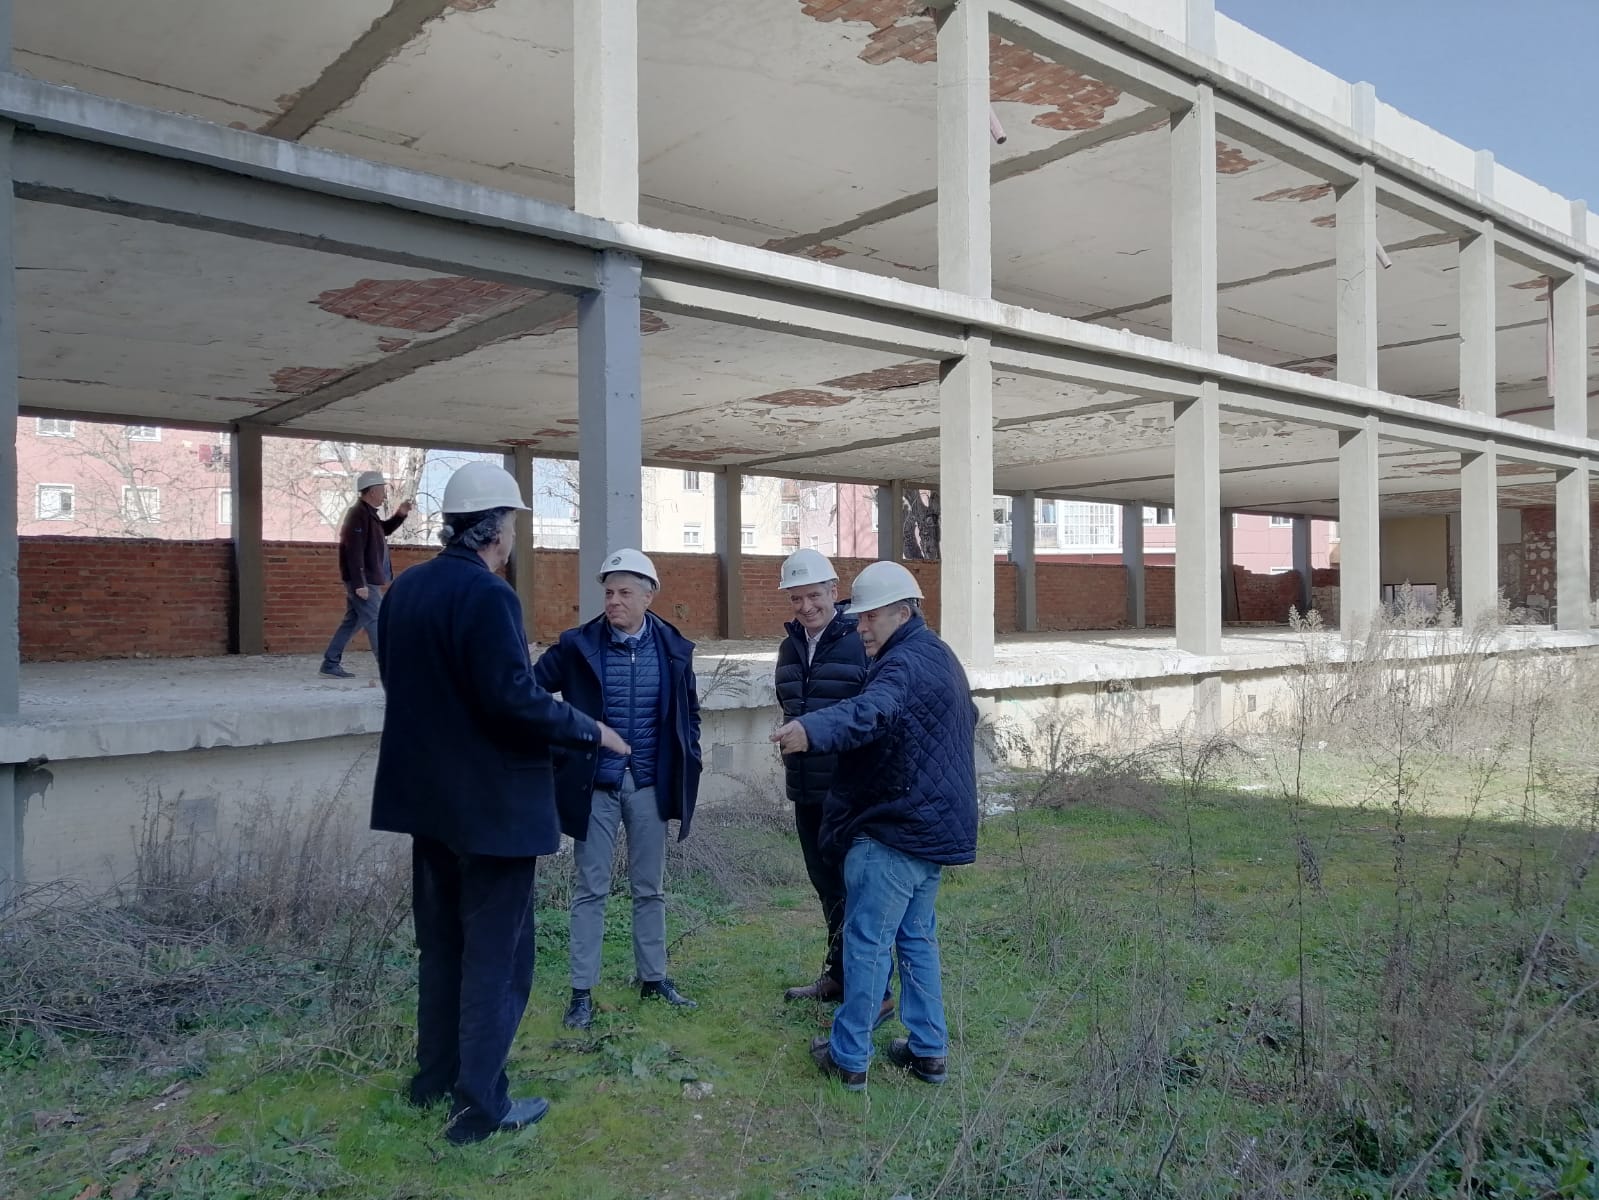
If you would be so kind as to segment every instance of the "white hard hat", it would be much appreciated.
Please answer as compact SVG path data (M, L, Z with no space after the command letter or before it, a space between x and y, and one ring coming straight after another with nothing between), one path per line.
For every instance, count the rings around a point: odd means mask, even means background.
M802 548L789 555L782 564L779 590L814 584L819 582L836 581L838 577L836 571L826 556L811 548Z
M475 461L465 464L455 471L446 484L441 508L445 514L476 513L501 508L527 510L514 476L502 467L489 462Z
M597 578L602 584L609 573L620 571L633 574L648 580L653 589L659 590L659 577L651 560L638 549L625 548L613 552L606 557Z
M386 479L381 471L371 470L359 473L356 482L357 491L362 492L376 486L386 485Z
M852 615L876 609L895 602L913 598L920 599L923 594L915 578L909 570L899 563L891 561L873 562L862 570L853 582L851 598L846 613Z

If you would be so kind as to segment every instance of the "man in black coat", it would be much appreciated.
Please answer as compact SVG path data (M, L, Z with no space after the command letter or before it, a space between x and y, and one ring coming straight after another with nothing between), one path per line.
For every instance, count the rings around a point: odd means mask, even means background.
M533 892L536 858L559 847L551 746L627 752L627 744L609 727L554 699L533 681L520 603L513 589L496 574L509 558L514 511L526 509L512 475L491 463L475 462L459 468L444 490L443 552L399 577L379 615L378 665L387 696L373 799L372 828L409 834L413 840L413 911L419 952L418 1065L409 1096L418 1107L452 1098L447 1137L458 1145L537 1122L549 1108L543 1098L510 1099L505 1065L530 993L534 953Z
M837 573L828 559L815 549L797 549L782 565L779 586L787 595L795 619L785 625L786 637L779 648L774 685L784 717L790 720L857 696L866 680L867 658L853 618L846 616L838 600ZM842 862L823 855L819 843L824 803L834 780L838 756L813 751L783 755L787 798L794 804L795 825L807 872L822 907L828 938L826 955L820 976L812 983L785 990L784 1000L839 1001L845 992L841 940L846 898ZM878 1018L879 1024L893 1015L892 996L885 995Z

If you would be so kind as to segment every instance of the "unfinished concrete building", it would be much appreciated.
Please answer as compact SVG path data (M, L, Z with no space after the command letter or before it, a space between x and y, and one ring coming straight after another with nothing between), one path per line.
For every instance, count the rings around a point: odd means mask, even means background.
M517 578L535 635L595 609L594 569L607 547L638 542L642 465L689 467L715 476L719 541L709 574L677 563L666 573L665 615L721 637L708 653L707 761L726 786L770 765L768 661L777 618L773 563L741 553L739 508L745 474L878 484L883 554L897 553L904 489L939 489L942 561L918 564L942 629L992 704L1142 694L1165 720L1251 708L1293 653L1281 638L1223 629L1237 597L1227 544L1230 510L1338 520L1339 571L1314 581L1306 554L1286 585L1301 608L1318 596L1351 635L1370 625L1414 517L1444 521L1448 585L1468 621L1495 609L1510 547L1547 627L1522 635L1520 649L1591 648L1590 410L1599 216L1445 137L1193 0L293 0L0 0L0 164L8 177L0 254L0 444L10 456L18 417L108 419L231 433L233 541L172 550L19 546L9 485L0 543L0 876L15 881L115 873L131 851L143 796L172 797L197 833L225 826L228 795L356 781L383 715L379 691L321 689L261 652L297 648L285 549L262 549L261 439L281 434L495 450L527 478L535 452L581 462L581 549L566 558L519 545ZM1035 563L1028 528L1035 498L1124 504L1123 568ZM67 630L81 653L216 653L201 662L21 666L29 621ZM1139 548L1144 504L1176 511L1175 569L1152 579ZM1172 624L1174 633L1048 641L1039 630ZM995 561L991 497L1016 496L1010 557ZM183 615L165 625L125 599L140 581Z

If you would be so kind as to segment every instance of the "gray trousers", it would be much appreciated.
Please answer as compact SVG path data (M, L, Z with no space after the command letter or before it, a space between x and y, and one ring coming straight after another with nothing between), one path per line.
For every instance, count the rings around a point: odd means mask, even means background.
M571 987L590 990L600 979L605 909L611 885L614 849L619 826L626 827L628 872L632 903L632 935L636 974L641 982L660 981L666 975L666 940L664 883L667 823L659 817L654 786L636 790L631 771L627 771L617 792L594 791L587 838L574 843L575 880L570 909L570 957Z

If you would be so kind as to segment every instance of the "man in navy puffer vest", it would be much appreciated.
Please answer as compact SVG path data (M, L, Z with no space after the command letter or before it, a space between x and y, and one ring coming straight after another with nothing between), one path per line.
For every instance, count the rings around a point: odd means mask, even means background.
M822 853L843 857L847 896L843 935L845 991L829 1035L816 1039L810 1048L818 1067L853 1091L865 1088L877 999L888 979L891 951L897 953L900 976L900 1012L910 1036L890 1044L887 1057L928 1083L942 1083L946 1076L947 1041L935 907L942 867L975 861L978 818L974 739L976 715L965 674L954 654L926 624L920 612L921 591L910 571L896 562L876 562L855 579L849 608L870 661L865 687L857 697L785 723L771 736L786 754L812 750L841 756L822 820Z

